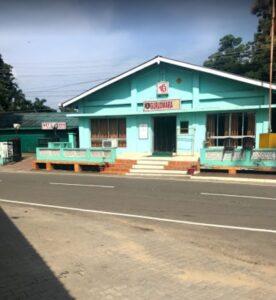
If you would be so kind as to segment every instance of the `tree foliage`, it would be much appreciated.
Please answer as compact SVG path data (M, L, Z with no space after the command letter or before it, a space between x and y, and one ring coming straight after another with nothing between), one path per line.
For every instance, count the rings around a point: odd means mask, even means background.
M204 62L204 66L245 76L265 81L269 80L270 45L270 37L271 17L272 9L270 0L255 0L252 6L251 12L258 17L258 24L257 31L254 35L253 41L244 43L240 37L236 37L231 34L226 35L220 39L219 44L218 51L213 54ZM274 62L274 74L276 69Z
M0 111L35 111L39 112L40 111L56 111L45 104L47 100L36 98L34 102L26 99L24 94L16 82L12 72L12 66L4 62L4 61L0 53Z

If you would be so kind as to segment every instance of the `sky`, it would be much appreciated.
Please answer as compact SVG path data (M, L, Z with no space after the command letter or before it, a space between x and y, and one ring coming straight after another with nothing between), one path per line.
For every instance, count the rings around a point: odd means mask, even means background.
M162 55L167 57L201 65L208 56L216 51L220 38L229 33L242 37L244 41L252 40L257 26L257 19L250 11L253 0L146 0L135 1L129 0L104 0L100 1L86 0L7 0L0 0L0 53L6 62L13 66L13 70L16 80L28 99L32 100L36 97L47 99L48 105L57 108L59 103L75 96L101 82L158 55Z

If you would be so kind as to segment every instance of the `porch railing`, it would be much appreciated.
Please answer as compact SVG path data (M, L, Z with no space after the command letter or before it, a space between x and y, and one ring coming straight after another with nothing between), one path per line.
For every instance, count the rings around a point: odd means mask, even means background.
M108 149L104 148L36 148L36 156L37 160L46 161L74 162L86 162L103 164L106 163L114 163L116 158L116 148L110 148Z

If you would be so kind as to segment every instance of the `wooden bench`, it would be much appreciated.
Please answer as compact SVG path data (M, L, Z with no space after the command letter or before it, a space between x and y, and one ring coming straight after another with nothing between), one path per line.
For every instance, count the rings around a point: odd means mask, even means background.
M64 165L73 166L74 168L74 172L78 173L82 171L82 166L93 166L98 167L100 168L105 166L105 163L99 163L83 162L79 162L61 161L48 161L36 160L32 162L32 167L34 170L38 170L40 169L40 165L43 164L45 165L47 171L51 171L53 170L55 165Z

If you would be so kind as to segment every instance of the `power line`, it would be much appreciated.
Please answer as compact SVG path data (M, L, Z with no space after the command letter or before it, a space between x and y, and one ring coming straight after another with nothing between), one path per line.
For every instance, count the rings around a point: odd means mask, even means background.
M83 67L92 69L95 68L107 67L119 65L122 65L122 63L117 63L115 64L101 64L90 66L77 66L67 65L62 67L58 66L45 66L46 68L48 67L67 68L81 68ZM210 55L209 56L209 57L213 55L229 56L234 55L239 55L243 52L242 51L238 51L238 49L231 51L227 51L227 53L223 53L219 54L219 52L216 52ZM263 53L262 49L256 49L258 50L253 50L254 53ZM268 45L269 46L261 47L264 49L269 49L270 46ZM2 68L3 69L8 69L6 68ZM83 74L87 74L85 73L80 73ZM42 66L38 66L39 68ZM68 73L63 73L66 74ZM248 51L250 51L249 49ZM14 68L13 66L12 68ZM1 68L0 69L1 71Z

